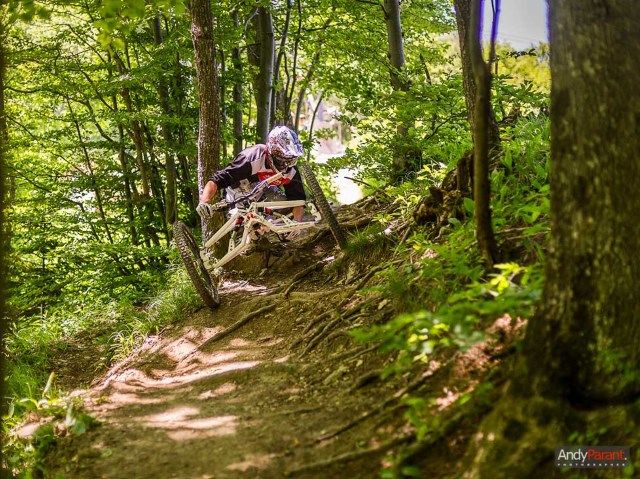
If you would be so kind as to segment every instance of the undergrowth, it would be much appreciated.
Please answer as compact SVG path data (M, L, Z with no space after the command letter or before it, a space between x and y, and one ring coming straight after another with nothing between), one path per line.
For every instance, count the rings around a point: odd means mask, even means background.
M201 302L181 265L174 263L167 270L165 288L160 291L143 307L136 306L127 301L88 305L83 309L77 309L70 313L60 309L46 317L22 318L14 323L6 342L8 361L7 389L8 393L8 411L3 417L4 465L14 473L15 477L27 478L40 477L42 460L46 451L60 435L84 433L95 421L83 412L81 400L56 387L51 361L54 354L63 353L67 345L75 341L91 341L96 347L103 346L107 352L104 358L105 365L124 358L140 345L149 334L157 333L162 327L191 313L201 307ZM20 437L18 433L25 424L43 422L35 433L26 437Z
M491 271L485 271L478 252L473 219L473 201L467 197L463 203L468 214L465 221L450 217L447 233L435 241L428 227L414 230L405 242L395 246L396 260L380 272L378 285L371 288L393 303L396 315L386 323L356 330L353 334L357 340L379 343L382 350L394 352L395 360L385 370L385 375L404 373L422 363L424 369L432 359L451 355L456 350L463 351L488 338L487 328L498 318L509 320L514 325L531 317L541 293L544 277L543 263L549 228L549 131L547 118L532 116L521 121L509 131L503 145L502 166L491 173L493 226L505 259ZM406 418L415 426L419 440L438 427L440 419L429 412L433 401L416 394L405 396ZM387 222L407 220L417 202L416 191L424 193L433 182L417 180L392 191L399 208L383 220ZM458 407L486 402L493 387L491 380L486 378L472 390L460 394L453 406ZM406 477L394 465L382 472L383 477ZM367 250L366 244L358 244L358 249ZM398 464L403 458L395 458Z

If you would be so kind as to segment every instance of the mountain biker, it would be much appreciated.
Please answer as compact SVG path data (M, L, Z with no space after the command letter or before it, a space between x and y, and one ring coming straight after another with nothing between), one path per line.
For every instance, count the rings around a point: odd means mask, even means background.
M268 189L263 196L271 196L270 200L279 198L272 198L282 193L273 190L282 185L287 200L306 200L306 196L303 186L301 175L296 167L297 159L304 155L303 148L296 133L286 126L277 126L269 132L266 144L257 144L247 148L240 152L229 165L215 173L206 184L200 196L200 201L195 211L203 218L210 218L215 210L209 203L221 189L226 189L226 200L230 201L251 191L255 184L282 171L283 176L273 184L274 188ZM302 221L304 212L304 206L293 207L292 214L295 221Z

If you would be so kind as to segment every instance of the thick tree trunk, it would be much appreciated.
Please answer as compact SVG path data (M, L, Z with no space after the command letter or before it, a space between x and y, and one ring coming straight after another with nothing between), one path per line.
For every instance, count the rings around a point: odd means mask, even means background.
M540 469L545 465L552 471L553 448L567 443L570 432L585 433L603 428L612 434L599 439L600 444L624 440L625 429L634 431L638 424L637 413L632 407L640 397L640 376L637 368L640 361L640 262L637 257L640 246L640 226L637 209L640 199L639 127L640 93L637 83L637 60L640 56L640 13L634 0L609 1L606 6L599 0L559 0L550 4L552 93L551 112L551 201L552 217L551 246L541 307L528 326L521 356L506 394L485 422L472 451L473 462L466 477L475 478L551 477Z
M199 110L198 165L198 185L201 192L212 175L220 166L220 136L219 113L219 102L213 33L213 20L210 2L206 0L192 0L191 5L192 26L191 33L194 47L198 88ZM208 224L203 223L203 238L208 238L214 223Z
M565 0L551 4L552 71L553 79L551 120L552 186L552 246L547 272L548 281L545 290L546 322L532 325L527 342L531 355L541 351L549 360L553 351L562 351L565 359L583 367L569 373L557 358L546 362L532 362L530 366L540 375L549 366L554 380L565 385L565 393L578 402L617 400L637 396L640 392L640 375L632 373L640 362L640 262L637 255L640 250L640 223L637 218L640 201L640 164L637 159L640 148L640 94L636 61L640 56L640 13L634 0L611 1L606 9L599 0ZM535 344L535 337L551 334L553 338L545 344ZM603 375L607 380L592 380Z
M462 67L463 87L467 109L467 115L472 135L475 130L475 118L477 91L476 80L474 75L472 59L472 51L469 42L471 26L471 4L473 0L453 0L460 47ZM488 114L487 120L489 131L489 143L492 149L500 143L499 128L492 109L490 109Z

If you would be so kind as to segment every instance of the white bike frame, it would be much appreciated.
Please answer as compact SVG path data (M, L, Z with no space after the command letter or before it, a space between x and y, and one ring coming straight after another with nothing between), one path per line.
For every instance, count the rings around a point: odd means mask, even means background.
M320 214L312 203L308 203L304 200L290 201L253 202L247 207L238 206L236 211L220 229L205 243L204 248L200 253L207 270L211 271L220 268L248 250L254 240L270 231L279 234L306 229L315 226L315 222L320 220ZM310 205L310 209L316 221L296 222L284 215L280 215L276 220L269 220L259 209L263 208L273 210L303 206ZM238 239L230 238L228 252L221 259L210 258L206 251L211 250L218 241L234 230L240 218L243 229L242 236ZM267 186L277 180L282 176L281 172L267 179Z

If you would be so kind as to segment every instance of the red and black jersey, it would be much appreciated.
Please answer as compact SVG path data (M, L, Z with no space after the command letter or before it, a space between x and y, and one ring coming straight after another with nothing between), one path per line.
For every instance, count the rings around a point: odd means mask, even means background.
M215 182L219 189L226 188L228 193L233 195L234 191L239 188L249 191L254 184L278 173L268 166L266 145L259 144L242 150L229 165L215 173L210 180ZM285 171L282 178L272 185L283 186L287 200L306 200L306 196L302 182L301 176L296 167L292 167Z

